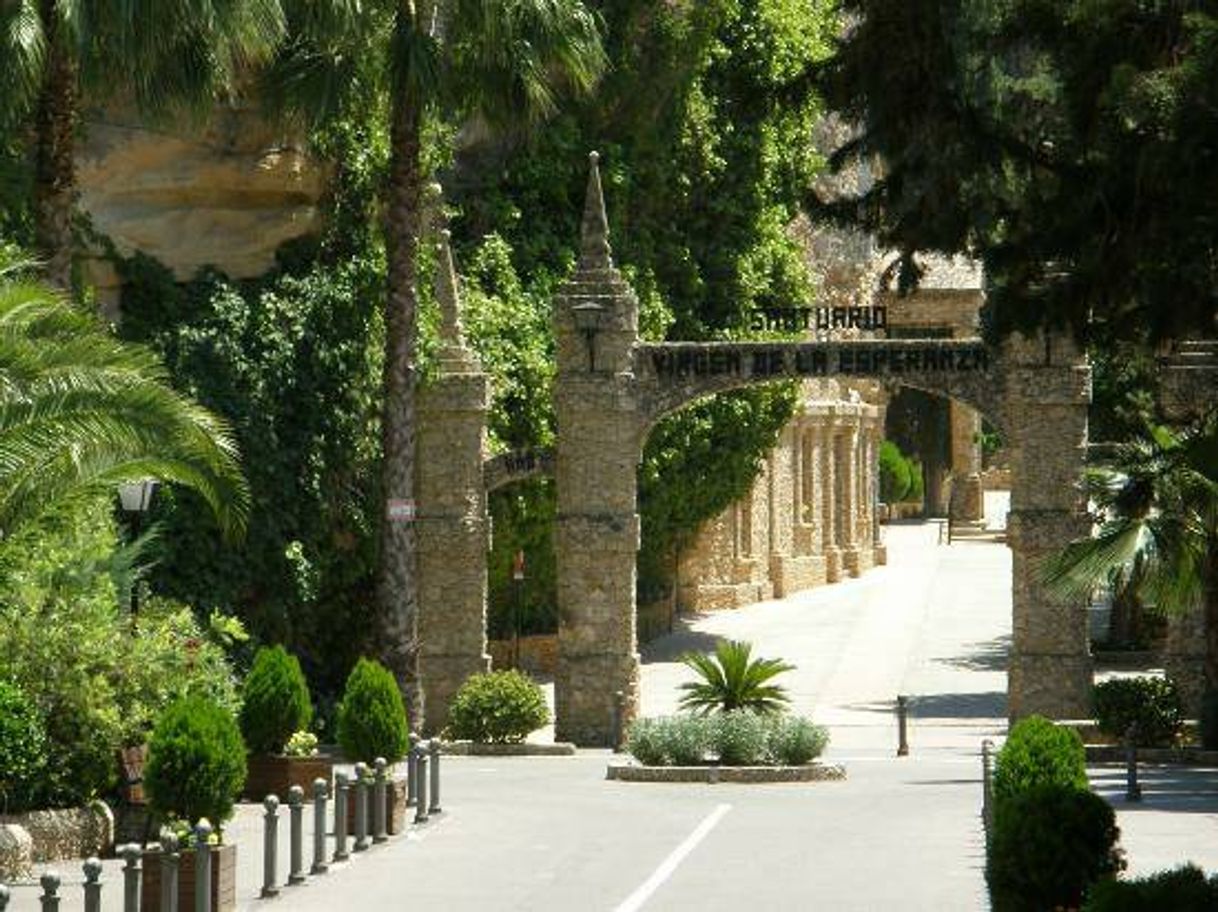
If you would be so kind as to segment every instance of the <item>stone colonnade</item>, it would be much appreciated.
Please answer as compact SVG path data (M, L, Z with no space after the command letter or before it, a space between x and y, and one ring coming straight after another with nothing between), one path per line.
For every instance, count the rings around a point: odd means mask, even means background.
M884 406L836 396L836 384L814 381L805 384L804 398L796 417L787 425L749 494L715 518L682 557L679 572L681 608L698 611L733 608L774 597L778 598L861 573L887 559L878 538L875 511L878 495L875 467L884 424Z

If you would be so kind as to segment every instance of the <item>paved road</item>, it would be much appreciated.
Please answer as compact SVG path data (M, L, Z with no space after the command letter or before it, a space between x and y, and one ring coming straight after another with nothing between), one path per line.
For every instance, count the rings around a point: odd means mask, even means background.
M745 787L648 785L605 782L606 751L556 759L445 758L446 815L266 904L254 899L260 880L256 807L244 807L232 830L241 847L241 907L306 910L395 909L419 904L439 910L606 910L824 909L843 912L898 909L973 912L984 908L978 744L1005 731L1005 654L1009 639L1009 553L1002 545L972 542L937 547L931 527L908 524L887 529L892 563L857 581L698 620L647 649L642 679L644 712L665 713L675 708L676 687L689 673L674 659L687 648L707 648L718 635L749 639L760 655L781 656L798 666L787 678L797 710L831 726L830 758L848 766L847 782ZM1117 805L1133 871L1155 870L1188 858L1218 869L1218 772L1148 771L1144 805L1128 809L1120 800L1119 770L1099 767L1092 771L1097 788ZM899 692L913 695L912 756L897 760L891 702ZM35 910L35 889L20 888L15 909ZM81 908L76 888L64 910ZM118 910L113 891L105 908Z

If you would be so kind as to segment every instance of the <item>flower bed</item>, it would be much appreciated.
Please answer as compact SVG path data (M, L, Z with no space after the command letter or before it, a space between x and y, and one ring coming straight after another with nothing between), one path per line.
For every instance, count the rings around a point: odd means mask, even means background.
M631 726L627 736L626 749L642 767L659 768L761 768L801 768L809 766L824 750L829 740L827 730L805 718L778 713L758 713L747 710L735 710L709 715L684 715L640 719Z

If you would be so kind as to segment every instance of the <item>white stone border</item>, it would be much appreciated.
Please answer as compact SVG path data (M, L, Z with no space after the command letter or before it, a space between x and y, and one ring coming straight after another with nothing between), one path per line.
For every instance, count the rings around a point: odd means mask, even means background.
M610 764L607 769L607 780L631 782L686 783L722 783L745 784L838 781L846 779L846 771L843 765L815 762L800 766L645 766L633 763Z

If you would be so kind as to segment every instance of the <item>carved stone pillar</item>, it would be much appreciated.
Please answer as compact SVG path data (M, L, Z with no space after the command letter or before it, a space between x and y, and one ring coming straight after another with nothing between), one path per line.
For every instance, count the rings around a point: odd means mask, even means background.
M952 478L949 505L949 516L954 523L980 524L984 522L984 499L981 475L981 457L979 437L982 427L981 417L974 409L953 400L950 407Z
M822 422L816 429L816 447L819 457L820 475L818 489L820 500L820 545L826 564L825 570L827 582L837 582L841 577L842 561L838 535L838 519L836 505L836 455L834 441L834 424L830 416L822 416Z

